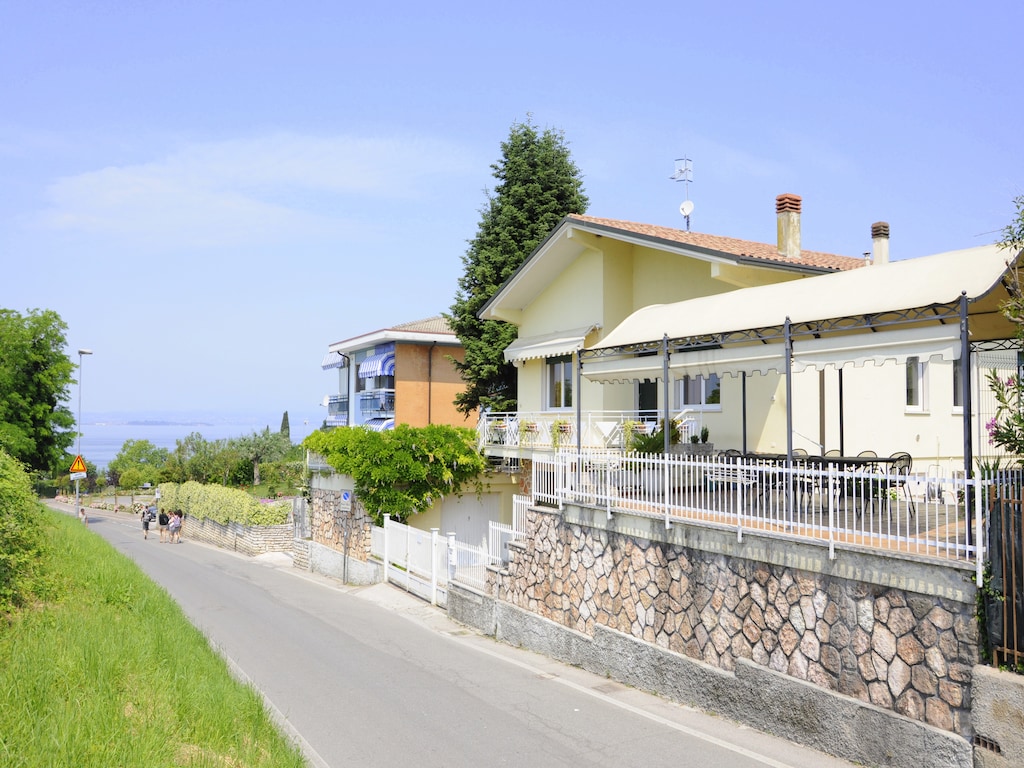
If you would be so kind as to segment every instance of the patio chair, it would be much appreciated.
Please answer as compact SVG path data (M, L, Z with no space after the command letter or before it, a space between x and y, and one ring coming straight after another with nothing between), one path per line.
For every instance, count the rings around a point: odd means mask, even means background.
M842 456L841 452L837 449L830 449L823 454L824 458L837 457Z
M810 513L813 503L815 493L822 494L824 490L824 478L822 473L825 468L825 460L824 456L809 455L805 450L798 454L798 449L794 449L794 470L798 470L794 476L795 488L798 495L798 502L800 509ZM798 472L802 467L805 473Z
M908 517L912 520L916 514L916 504L910 493L908 484L909 476L912 466L912 456L906 452L897 452L890 455L885 462L886 466L884 473L880 471L879 478L863 484L864 501L873 505L877 500L880 513L882 506L890 497L890 492L902 493L907 503Z
M857 454L857 458L878 458L878 454L872 450L864 450ZM877 464L870 463L863 466L866 471L877 471L878 467Z
M863 476L879 472L879 468L877 463L869 461L853 462L843 465L843 470L848 476L836 484L836 499L837 503L851 499L860 500L861 504L856 514L859 519L862 515L865 506L872 503L879 492L876 486L877 482ZM864 450L855 455L857 459L865 460L878 458L878 454L872 450Z
M890 488L902 490L905 499L906 499L910 517L914 517L916 513L916 505L910 493L908 482L913 460L910 454L906 452L895 452L889 457L891 461L890 468L892 478Z

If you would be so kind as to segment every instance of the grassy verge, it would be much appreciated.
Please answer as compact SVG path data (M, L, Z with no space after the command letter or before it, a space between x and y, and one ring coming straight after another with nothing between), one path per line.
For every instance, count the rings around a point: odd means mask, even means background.
M152 768L186 766L190 768L298 768L306 765L297 748L275 727L257 692L231 678L226 665L163 589L152 582L130 561L70 517L46 509L45 528L50 545L44 566L53 578L52 595L44 602L0 620L0 764L12 768Z

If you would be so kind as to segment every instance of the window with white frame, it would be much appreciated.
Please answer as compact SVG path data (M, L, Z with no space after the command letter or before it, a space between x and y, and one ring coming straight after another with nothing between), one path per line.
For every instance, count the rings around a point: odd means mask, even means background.
M676 403L678 409L686 408L709 411L710 410L721 410L721 386L720 377L716 374L711 374L707 376L700 375L694 376L686 376L676 381Z
M912 412L922 412L926 410L926 364L917 357L908 357L906 364L906 410Z
M571 408L573 404L572 397L572 381L573 367L571 354L553 358L548 358L546 362L547 408L554 409Z

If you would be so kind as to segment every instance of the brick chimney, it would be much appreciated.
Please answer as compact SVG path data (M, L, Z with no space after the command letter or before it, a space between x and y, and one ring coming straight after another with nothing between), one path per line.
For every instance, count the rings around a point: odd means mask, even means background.
M871 225L872 249L872 263L875 265L883 265L889 263L889 224L886 222L877 222Z
M798 259L801 255L800 219L802 200L799 195L791 194L780 194L776 199L778 251L781 256L791 259Z

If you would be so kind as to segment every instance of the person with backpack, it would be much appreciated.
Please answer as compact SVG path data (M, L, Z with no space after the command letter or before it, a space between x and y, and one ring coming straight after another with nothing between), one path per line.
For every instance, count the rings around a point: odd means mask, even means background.
M158 515L158 519L159 539L161 543L169 541L168 532L169 516L165 510L161 509Z
M144 539L148 539L148 534L151 523L154 517L153 508L151 507L146 507L143 511L141 517L142 524L144 535Z

